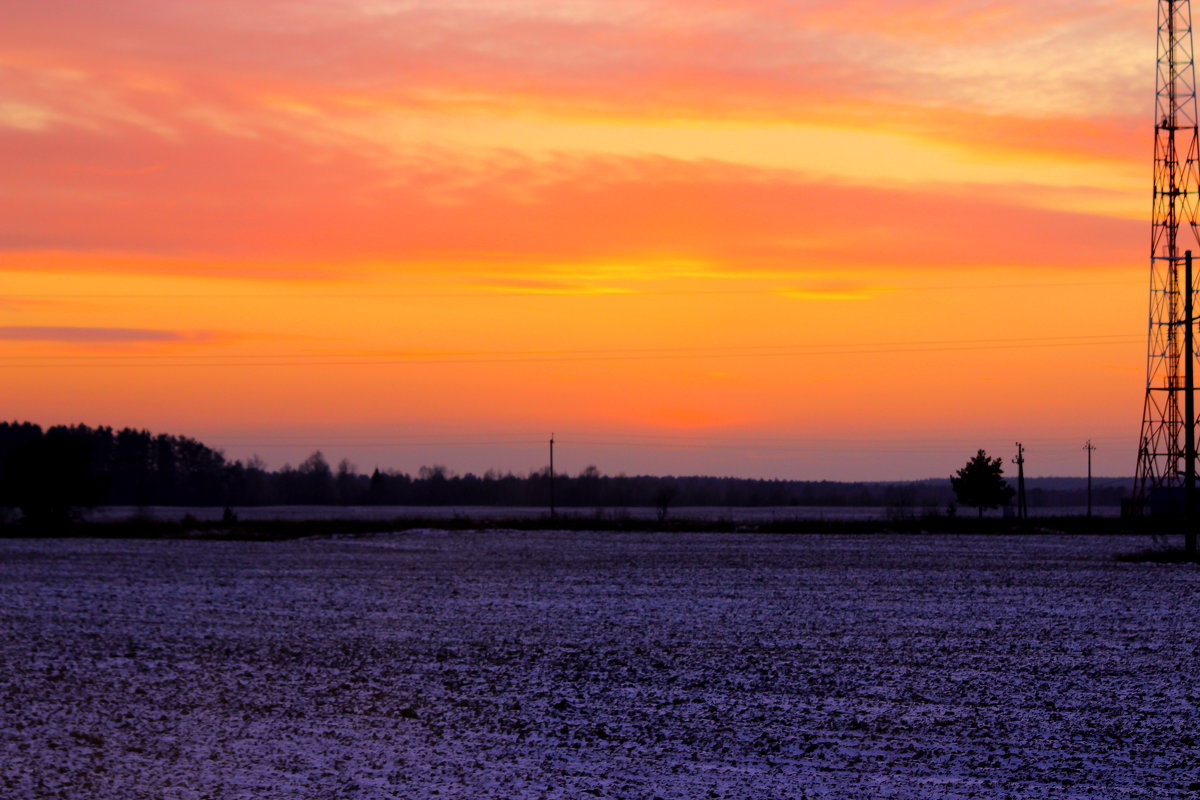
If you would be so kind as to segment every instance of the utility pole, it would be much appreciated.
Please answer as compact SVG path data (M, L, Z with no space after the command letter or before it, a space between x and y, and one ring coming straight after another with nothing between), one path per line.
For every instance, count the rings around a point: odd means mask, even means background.
M1195 502L1196 480L1196 422L1194 374L1195 351L1194 340L1194 319L1193 258L1191 249L1185 252L1184 344L1185 366L1185 551L1190 555L1196 554Z
M555 484L554 461L554 435L552 432L549 442L549 453L550 459L549 470L550 492L550 516L552 520L556 517L555 498Z
M1018 453L1017 458L1012 462L1018 465L1018 517L1023 520L1027 520L1028 516L1024 473L1024 466L1023 445L1019 442L1017 442Z
M1089 438L1084 448L1087 452L1087 517L1090 519L1093 513L1092 477L1092 454L1096 449Z

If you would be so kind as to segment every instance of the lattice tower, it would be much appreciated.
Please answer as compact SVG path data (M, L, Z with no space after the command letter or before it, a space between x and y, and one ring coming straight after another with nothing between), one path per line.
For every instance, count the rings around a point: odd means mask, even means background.
M1184 250L1199 251L1197 234L1198 148L1196 92L1190 0L1159 0L1158 11L1157 72L1148 349L1146 391L1133 502L1142 510L1155 490L1174 490L1184 485L1184 360L1196 354L1184 352L1184 292L1195 287L1182 287Z

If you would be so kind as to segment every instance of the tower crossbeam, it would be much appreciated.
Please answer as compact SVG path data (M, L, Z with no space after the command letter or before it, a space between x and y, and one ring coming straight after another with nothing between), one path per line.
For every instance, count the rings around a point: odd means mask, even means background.
M1138 510L1145 510L1153 495L1181 490L1185 482L1186 375L1189 359L1196 359L1195 352L1186 352L1184 326L1190 323L1184 310L1196 290L1182 279L1185 254L1197 241L1197 215L1200 186L1200 139L1197 132L1197 103L1190 0L1159 0L1153 197L1151 235L1150 290L1146 388L1133 499Z

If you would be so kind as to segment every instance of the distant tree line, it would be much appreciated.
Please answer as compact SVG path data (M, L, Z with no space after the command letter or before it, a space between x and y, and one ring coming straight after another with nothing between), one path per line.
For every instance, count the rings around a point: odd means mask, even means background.
M26 517L66 518L83 508L101 505L155 506L354 505L425 505L545 506L550 496L550 475L546 468L523 475L496 472L456 474L444 466L423 467L415 474L376 470L364 475L345 459L333 467L316 451L297 466L286 465L273 472L257 457L245 462L226 459L222 452L191 438L131 429L77 425L43 428L28 422L0 423L0 507L20 509ZM901 514L944 509L955 498L948 479L900 483L767 480L715 477L605 476L592 466L576 475L555 475L554 494L559 507L692 506L882 506ZM1046 486L1029 492L1029 506L1082 504L1086 499L1076 480L1054 488L1054 478ZM1126 492L1124 483L1096 487L1096 504L1117 505Z

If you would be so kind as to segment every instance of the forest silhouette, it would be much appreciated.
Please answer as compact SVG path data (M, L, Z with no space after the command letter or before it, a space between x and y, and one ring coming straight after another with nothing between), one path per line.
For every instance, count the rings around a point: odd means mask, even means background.
M423 466L415 475L391 470L361 473L345 459L332 467L321 452L315 452L298 465L269 470L261 460L237 461L193 438L134 429L78 425L43 428L30 422L0 423L0 507L17 509L30 521L67 521L94 506L227 506L298 505L463 506L546 507L552 478L547 468L521 475L497 472L456 474L445 466ZM749 507L782 506L885 507L899 513L943 513L954 498L949 479L902 482L839 482L697 476L605 475L592 466L576 475L554 475L554 496L559 507L610 508L660 505L667 495L672 506ZM1085 500L1080 484L1070 478L1033 480L1030 506L1078 505ZM1096 487L1096 503L1116 506L1127 492L1126 481Z

